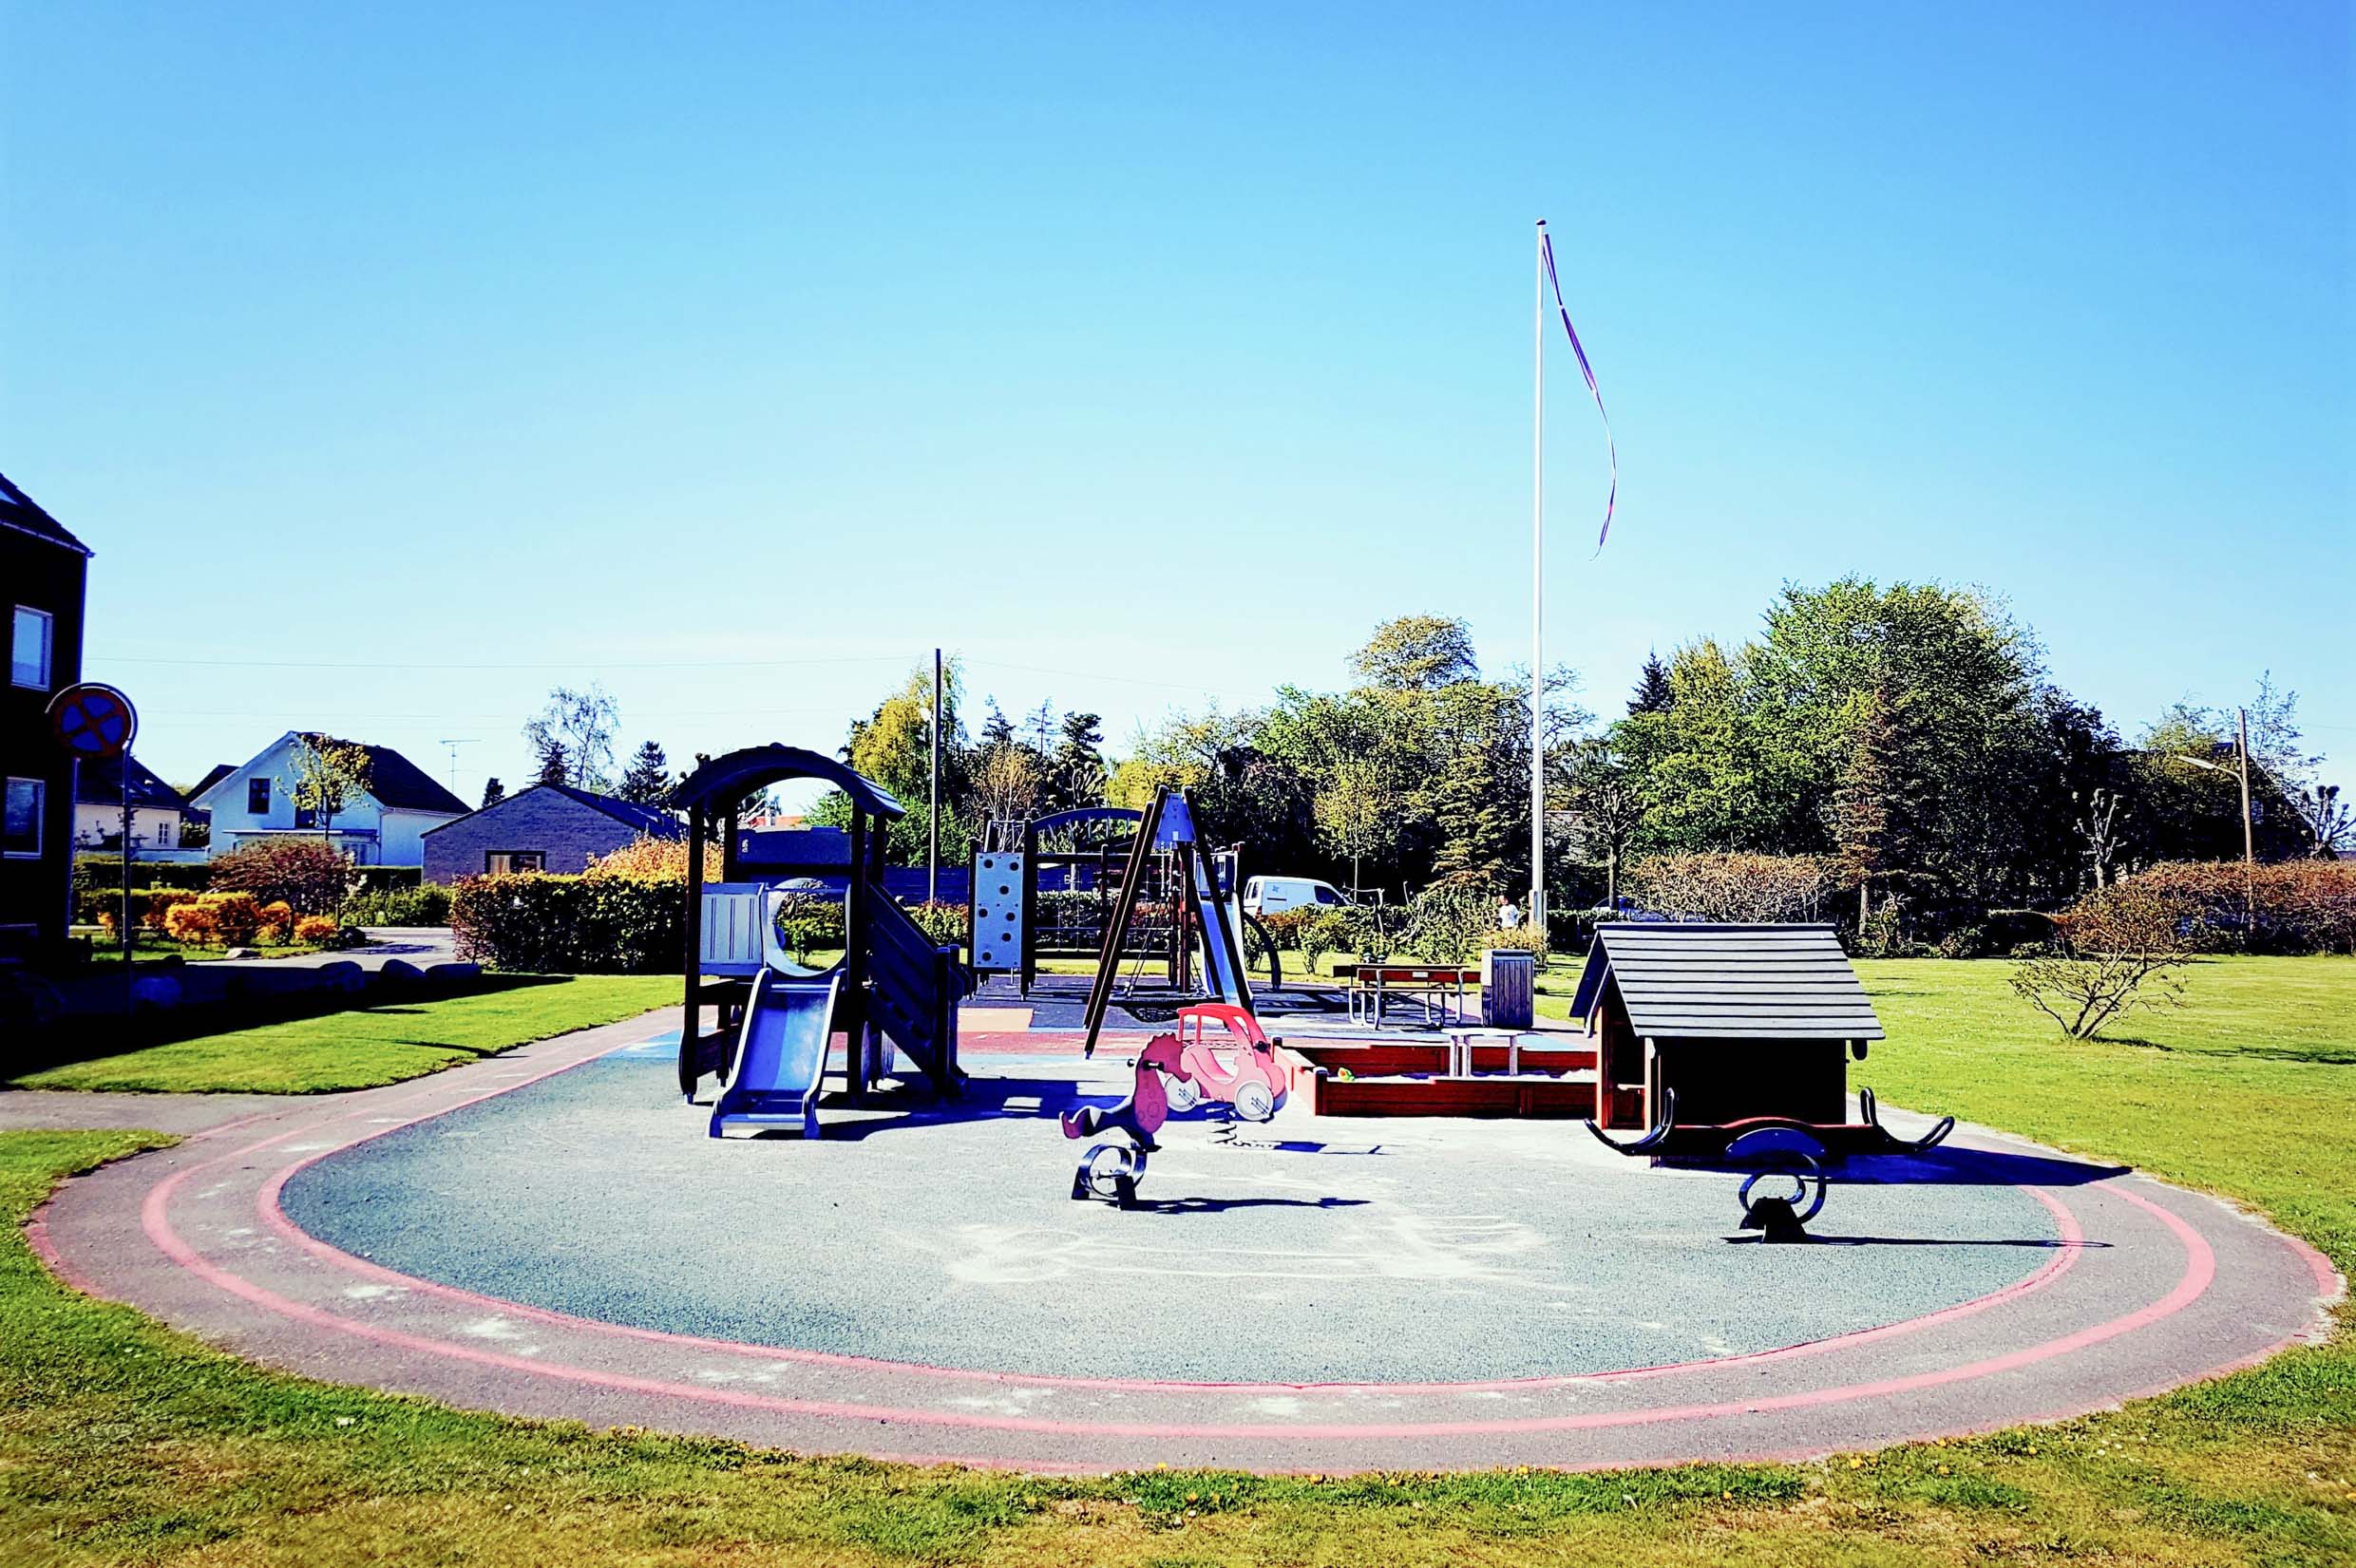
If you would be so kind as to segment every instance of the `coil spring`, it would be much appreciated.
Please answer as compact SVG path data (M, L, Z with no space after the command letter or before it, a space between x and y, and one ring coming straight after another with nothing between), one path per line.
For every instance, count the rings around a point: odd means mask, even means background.
M1237 1119L1232 1104L1223 1101L1213 1101L1206 1109L1212 1131L1209 1141L1210 1146L1235 1146L1239 1143Z

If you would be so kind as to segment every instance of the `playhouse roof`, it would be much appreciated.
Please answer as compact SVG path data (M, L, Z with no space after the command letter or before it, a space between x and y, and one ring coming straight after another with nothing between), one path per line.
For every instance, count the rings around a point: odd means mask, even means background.
M670 803L683 810L727 809L754 792L789 779L813 778L837 785L863 810L888 820L905 816L905 809L891 794L841 762L812 750L774 744L744 748L701 762L673 791Z
M1601 924L1583 971L1571 1011L1589 1017L1615 984L1636 1035L1658 1039L1698 1038L1877 1040L1885 1037L1876 1016L1831 925L1633 922Z

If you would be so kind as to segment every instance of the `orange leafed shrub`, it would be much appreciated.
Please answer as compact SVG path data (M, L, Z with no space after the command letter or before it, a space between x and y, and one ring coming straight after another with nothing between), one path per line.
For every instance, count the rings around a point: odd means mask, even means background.
M267 946L276 946L283 945L287 939L286 928L276 923L265 923L257 929L254 939L257 944Z
M207 893L199 901L200 905L212 911L220 940L230 946L251 943L264 921L262 903L254 894L245 892Z
M645 835L606 856L591 859L581 875L588 879L625 878L641 880L684 882L687 877L688 846L684 839L660 839ZM706 843L704 857L703 877L706 881L720 881L724 875L724 858L720 845Z
M337 918L326 916L304 916L295 922L294 932L295 939L302 941L319 941L331 939L335 936L339 928Z
M2143 890L2172 900L2184 909L2193 944L2209 951L2249 951L2284 954L2356 953L2356 860L2306 860L2254 866L2246 872L2240 861L2160 863L2122 879L2117 887Z
M164 929L173 939L185 943L209 944L218 940L218 924L216 912L201 899L177 904L165 913Z

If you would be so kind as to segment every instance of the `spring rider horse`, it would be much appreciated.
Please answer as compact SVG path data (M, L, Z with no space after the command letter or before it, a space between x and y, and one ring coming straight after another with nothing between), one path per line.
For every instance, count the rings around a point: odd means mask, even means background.
M1122 1134L1128 1142L1109 1140L1091 1144L1076 1167L1071 1197L1074 1200L1106 1199L1126 1209L1135 1202L1137 1183L1145 1173L1148 1154L1159 1148L1153 1138L1168 1119L1171 1102L1162 1075L1167 1073L1178 1086L1191 1084L1176 1036L1155 1035L1136 1059L1131 1095L1109 1110L1092 1105L1063 1113L1059 1122L1067 1139L1093 1138L1106 1130Z

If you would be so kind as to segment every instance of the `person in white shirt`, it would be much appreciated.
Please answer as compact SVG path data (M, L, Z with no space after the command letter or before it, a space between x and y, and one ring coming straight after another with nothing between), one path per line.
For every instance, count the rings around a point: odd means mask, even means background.
M1500 930L1512 930L1518 927L1521 917L1520 911L1509 896L1500 895L1497 911L1497 925Z

